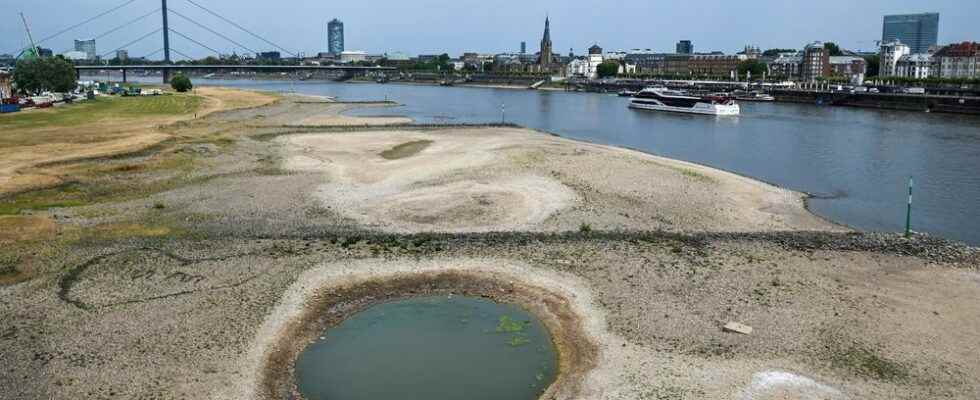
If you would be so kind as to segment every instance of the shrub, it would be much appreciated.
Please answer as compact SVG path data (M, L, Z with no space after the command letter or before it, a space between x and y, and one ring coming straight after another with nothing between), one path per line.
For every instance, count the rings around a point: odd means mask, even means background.
M192 89L193 85L190 79L186 76L182 74L178 74L171 79L171 85L174 90L181 93L186 92Z

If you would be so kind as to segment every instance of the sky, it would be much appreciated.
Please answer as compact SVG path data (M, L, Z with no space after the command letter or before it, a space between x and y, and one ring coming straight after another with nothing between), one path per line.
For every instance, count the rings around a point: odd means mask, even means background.
M747 45L769 48L800 48L814 40L831 41L851 50L872 50L881 36L882 17L886 14L940 12L940 44L980 39L980 0L810 0L705 0L679 2L675 0L408 0L289 0L263 1L241 0L193 0L291 52L311 55L326 50L326 22L335 17L345 22L346 49L371 53L402 52L410 55L448 53L454 57L469 51L483 53L518 52L521 41L526 41L529 53L538 51L545 15L551 16L554 51L566 54L571 48L579 55L595 42L608 51L638 48L671 53L678 39L692 39L696 51L722 51L732 54ZM15 53L28 42L17 12L25 13L36 41L131 0L0 0L0 53ZM172 14L170 27L210 48L203 47L172 33L171 48L194 58L221 53L277 50L272 46L193 6L188 0L168 0L170 8L231 38L237 45ZM95 37L159 8L161 0L134 0L130 5L40 44L59 53L72 49L74 39ZM161 17L158 12L97 40L98 52L107 54L161 27ZM162 49L162 33L125 47L133 58Z

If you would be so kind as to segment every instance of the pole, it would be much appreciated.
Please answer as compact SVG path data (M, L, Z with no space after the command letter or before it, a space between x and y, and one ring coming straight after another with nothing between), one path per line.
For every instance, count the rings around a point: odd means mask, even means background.
M908 238L912 237L911 224L912 197L913 185L913 180L911 176L909 180L908 193L908 198L907 209L906 222L905 237Z
M169 39L169 32L168 15L167 0L162 0L162 17L163 29L164 51L164 61L165 65L170 65L171 61ZM169 81L170 70L165 68L163 71L163 79L164 83L168 83Z
M502 103L501 106L501 124L505 124L505 104Z

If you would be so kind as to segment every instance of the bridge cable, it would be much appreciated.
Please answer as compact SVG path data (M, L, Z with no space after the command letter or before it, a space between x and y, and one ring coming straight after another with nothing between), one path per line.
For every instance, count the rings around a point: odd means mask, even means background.
M145 39L153 35L162 31L162 28L159 28L142 36L130 42L111 51L102 54L100 57L104 57L117 51L125 48Z
M216 54L220 56L220 52L195 40L171 28L170 31L171 32L180 36L204 48L216 53Z
M93 40L97 40L109 35L119 30L131 25L144 19L161 11L161 8L157 8L157 9L150 12L127 22L121 25L107 31L93 38ZM75 48L71 48L62 52L63 53Z
M147 61L150 57L155 55L163 51L165 49L161 48L159 49L154 51L142 57L143 59L147 59Z
M238 24L211 10L203 6L192 0L184 0L186 1L210 14L219 18L258 39L286 53L295 57L297 56L297 54L287 50L280 46L252 32Z
M178 54L178 55L182 56L188 60L189 61L194 61L194 58L190 56L171 47L171 51Z
M54 34L41 39L35 42L37 46L44 42L54 38L88 23L113 12L139 0L129 0L124 3L114 7L97 15L62 30Z
M172 13L216 35L240 47L241 48L254 54L257 54L257 52L244 45L196 21L172 9L167 9Z

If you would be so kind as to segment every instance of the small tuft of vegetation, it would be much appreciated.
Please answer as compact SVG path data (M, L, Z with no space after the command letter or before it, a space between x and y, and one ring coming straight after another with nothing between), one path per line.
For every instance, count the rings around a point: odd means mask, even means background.
M523 331L528 321L522 322L515 320L509 316L505 315L500 317L499 322L496 328L496 332L501 333L515 333Z
M829 361L832 367L864 378L882 381L906 381L911 375L908 366L900 362L888 359L880 354L878 350L871 347L866 344L825 332L823 340Z
M582 233L591 233L593 230L590 224L584 223L582 223L579 228L579 232Z
M707 183L714 182L714 179L708 176L696 171L687 169L682 169L681 174L685 176L693 179L699 181Z
M526 345L532 342L528 338L522 335L516 335L508 339L507 344L513 347L518 347Z
M161 202L155 202L153 206L154 209L161 210L166 208L165 204Z

